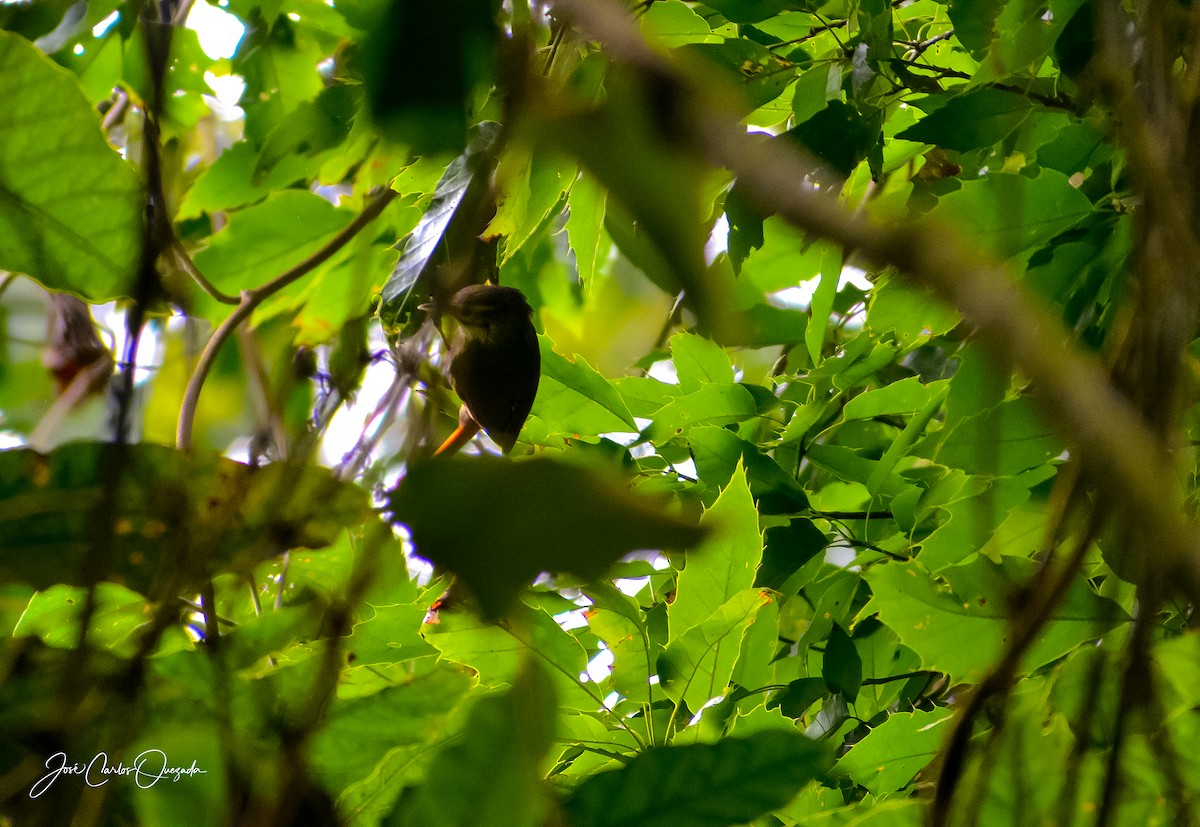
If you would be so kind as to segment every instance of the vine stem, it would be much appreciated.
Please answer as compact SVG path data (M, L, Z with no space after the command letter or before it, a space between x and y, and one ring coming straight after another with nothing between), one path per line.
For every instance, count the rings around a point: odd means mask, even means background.
M195 413L201 391L221 348L239 326L268 298L305 276L330 258L376 218L399 193L387 188L375 197L356 218L326 244L306 259L260 287L242 291L237 305L231 314L216 329L206 345L189 380L181 407L177 428L176 444L179 449L188 451L192 446Z

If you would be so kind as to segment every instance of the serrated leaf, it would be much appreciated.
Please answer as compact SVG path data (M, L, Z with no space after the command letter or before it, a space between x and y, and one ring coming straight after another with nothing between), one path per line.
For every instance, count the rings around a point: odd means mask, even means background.
M873 795L880 796L899 791L935 757L950 732L952 713L944 708L934 710L894 713L880 725L874 728L835 764L833 773L848 775L856 783L866 787Z
M573 435L594 435L617 431L637 431L637 426L619 391L579 355L570 360L554 351L552 341L547 336L539 336L542 373L532 411L533 415L543 420L552 432Z
M141 182L131 166L109 146L101 131L97 116L75 78L21 37L0 30L0 159L0 269L24 273L52 289L70 292L97 303L131 295L141 240L142 208Z
M729 737L715 743L651 748L638 756L621 769L597 774L581 783L565 806L574 827L721 827L744 824L786 804L807 783L817 777L828 765L826 747L801 735L778 731L765 731L745 738Z
M758 523L758 514L748 486L744 469L739 465L732 478L712 507L705 512L701 525L713 529L714 533L690 555L678 579L676 598L668 608L670 639L676 639L689 629L706 620L735 595L753 586L754 574L762 554L762 539Z
M732 383L734 379L733 367L729 357L721 347L710 340L692 333L681 331L670 338L669 345L680 386L684 393L690 393L699 389L701 382L716 383Z
M721 606L708 618L672 639L659 659L657 665L663 691L675 701L685 703L688 709L699 710L712 700L724 694L731 678L746 634L755 621L759 611L773 601L768 592L746 588Z
M612 243L604 244L604 222L607 193L590 175L582 174L572 185L568 198L569 213L566 223L566 230L570 246L575 255L578 273L586 292L590 290L606 256L602 254Z

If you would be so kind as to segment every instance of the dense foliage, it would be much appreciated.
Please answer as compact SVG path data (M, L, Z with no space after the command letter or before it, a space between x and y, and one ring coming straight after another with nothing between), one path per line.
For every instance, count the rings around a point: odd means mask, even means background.
M18 0L0 6L0 795L10 824L761 825L1190 824L1200 815L1200 637L1189 627L1200 586L1195 441L1200 191L1200 17L1192 5L1083 0L708 0L517 0L181 0ZM482 437L455 459L429 457L457 420L442 337L420 304L486 278L521 289L535 309L543 371L534 408L509 458ZM241 40L223 56L214 34L232 26Z

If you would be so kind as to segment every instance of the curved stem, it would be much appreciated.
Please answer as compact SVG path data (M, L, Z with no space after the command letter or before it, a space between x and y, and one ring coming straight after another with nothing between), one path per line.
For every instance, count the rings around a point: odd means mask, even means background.
M202 388L221 348L237 327L245 321L265 300L306 275L326 261L376 218L399 193L388 188L374 198L361 213L325 245L306 259L260 287L243 291L236 307L214 332L203 350L187 386L180 412L177 429L177 447L184 451L191 448L195 413Z

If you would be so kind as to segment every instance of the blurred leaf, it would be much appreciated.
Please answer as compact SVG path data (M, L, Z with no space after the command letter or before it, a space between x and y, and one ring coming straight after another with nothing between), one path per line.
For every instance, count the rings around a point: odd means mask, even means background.
M135 171L106 142L96 114L73 77L20 36L0 31L0 124L0 222L0 269L26 273L51 289L67 291L97 303L131 295L141 240L142 210L141 183Z
M109 579L150 595L172 575L185 574L184 589L219 571L244 571L287 549L328 546L345 526L362 522L371 514L365 491L351 484L340 482L318 467L297 468L280 462L255 469L220 457L147 444L121 447L103 443L69 443L47 455L24 449L0 452L0 545L6 552L0 560L0 581L19 580L43 589L57 583L87 585L88 558L94 545L111 535ZM207 560L190 562L192 569L182 568L189 549L205 549Z
M797 733L766 731L745 738L727 737L716 743L650 748L618 770L595 774L581 784L567 801L566 810L574 827L718 827L745 824L787 803L806 784L818 776L829 764L824 746Z
M431 766L427 778L410 804L403 802L396 812L402 825L442 824L456 827L535 827L544 824L550 805L548 788L543 784L543 761L555 737L555 702L553 688L545 669L534 658L527 659L510 692L482 697L475 702L464 725L462 739L438 753Z
M601 105L581 113L555 115L557 107L547 106L545 112L532 112L539 137L576 157L632 216L640 232L644 232L654 250L686 294L687 301L696 313L702 330L718 341L736 338L744 325L732 295L731 279L703 259L710 206L704 196L704 186L713 176L701 159L671 137L669 110L664 110L663 101L672 99L670 88L653 89L653 83L616 65L609 69L605 83L607 97ZM610 151L615 145L623 148L618 154ZM621 237L614 231L614 238L620 245Z
M267 137L254 168L254 183L261 183L269 172L286 157L293 154L310 156L341 143L349 134L351 123L359 106L360 96L357 88L347 85L335 85L325 88L312 102L303 102L284 116Z
M391 140L410 146L418 154L461 151L467 140L468 113L472 97L482 84L491 82L494 69L497 29L491 3L486 0L449 0L434 4L413 3L406 0L389 0L382 15L371 29L364 47L363 61L368 103L380 131Z
M722 73L731 86L739 90L745 105L744 112L748 113L779 97L794 77L795 69L779 59L762 45L744 38L730 38L720 43L703 43L686 45L679 48L676 53L685 59L695 58L707 61Z
M458 575L478 598L486 617L497 618L509 609L521 589L541 571L570 572L588 580L601 576L620 556L637 549L682 548L697 544L705 530L679 517L668 515L652 500L632 493L621 483L596 472L542 458L514 462L494 457L438 459L413 467L399 487L389 494L389 506L395 521L409 526L418 554Z
M363 779L394 749L420 745L426 751L447 735L447 723L472 686L472 680L460 670L443 666L413 677L367 697L338 700L333 704L320 731L315 734L310 754L316 771L330 791L340 790L351 782Z
M1007 259L1041 245L1074 226L1092 212L1092 206L1086 195L1069 183L1067 176L1054 170L1042 169L1035 178L1005 173L994 173L962 184L961 188L940 197L936 205L922 220L931 225L961 227L970 240L998 259Z

